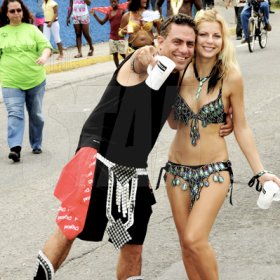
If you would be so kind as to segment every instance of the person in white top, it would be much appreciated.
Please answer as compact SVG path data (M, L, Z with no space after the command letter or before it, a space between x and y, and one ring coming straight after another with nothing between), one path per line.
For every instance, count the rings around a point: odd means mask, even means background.
M76 43L78 51L78 54L73 57L78 58L83 57L81 48L82 46L82 34L83 34L88 44L90 49L89 48L88 56L92 56L94 52L94 48L92 42L92 40L89 29L90 18L87 5L88 7L91 3L91 0L70 0L68 9L67 22L67 27L70 23L70 18L72 14L72 19L75 31L76 37Z
M58 3L52 0L44 0L42 7L43 8L45 23L44 21L43 34L45 35L48 40L50 40L51 34L53 35L55 43L57 44L59 52L59 57L58 55L57 60L59 60L63 59L63 51L62 42L60 36L60 27L58 19Z

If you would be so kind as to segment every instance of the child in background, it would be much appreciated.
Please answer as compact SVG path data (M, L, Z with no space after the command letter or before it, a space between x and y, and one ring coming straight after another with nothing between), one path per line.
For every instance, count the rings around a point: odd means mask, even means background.
M51 0L44 0L44 2L42 6L44 13L45 22L44 25L43 32L47 39L50 40L51 33L53 35L55 43L57 44L59 52L59 56L58 56L57 60L59 60L63 59L63 49L61 40L60 35L60 27L58 19L58 5L55 1Z
M110 38L109 42L110 54L112 54L116 67L120 66L119 65L119 61L118 54L119 54L124 58L125 58L126 48L126 40L124 40L124 37L120 37L118 34L119 29L122 17L125 11L121 8L118 6L119 2L118 0L110 0L110 2L112 9L109 10L106 15L102 20L97 16L94 10L91 10L91 13L98 22L102 25L106 23L109 19L110 25Z
M44 13L42 8L43 0L36 0L37 6L36 5L35 20L35 24L39 29L42 33L43 32L44 20Z

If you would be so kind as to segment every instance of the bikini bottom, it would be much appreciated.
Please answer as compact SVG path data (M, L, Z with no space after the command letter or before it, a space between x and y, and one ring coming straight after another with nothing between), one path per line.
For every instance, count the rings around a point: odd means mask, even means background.
M220 172L221 171L228 171L230 175L230 189L229 187L230 195L230 203L232 204L233 175L233 173L230 160L226 161L211 163L203 165L195 166L188 166L175 163L168 161L165 166L161 168L158 180L156 189L158 189L162 175L163 170L170 174L174 176L172 180L172 186L175 187L180 186L183 191L186 191L189 187L191 198L191 206L193 206L196 200L200 199L200 193L203 187L209 187L209 177L213 174L212 178L214 182L223 183L224 179ZM166 182L166 173L164 176Z

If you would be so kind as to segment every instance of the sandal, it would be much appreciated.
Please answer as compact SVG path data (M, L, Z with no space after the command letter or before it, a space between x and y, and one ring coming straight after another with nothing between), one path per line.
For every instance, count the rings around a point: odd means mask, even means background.
M91 49L88 53L88 56L93 56L94 50L93 48L92 51Z
M73 57L76 58L81 58L82 56L81 52L80 54L79 52L78 54Z
M56 59L57 60L63 60L64 56L63 55L59 55Z

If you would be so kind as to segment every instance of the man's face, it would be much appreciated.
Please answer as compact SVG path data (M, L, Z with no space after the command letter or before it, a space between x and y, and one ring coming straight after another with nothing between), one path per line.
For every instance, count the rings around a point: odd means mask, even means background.
M175 69L178 71L182 71L191 60L194 53L195 42L196 36L194 30L190 27L186 25L178 25L174 23L171 23L170 29L168 34L166 38L159 36L158 39L159 51L160 55L163 55L168 57L174 61L176 65Z
M110 3L111 3L111 7L114 9L118 7L118 0L111 0Z

